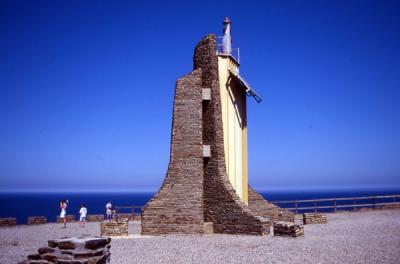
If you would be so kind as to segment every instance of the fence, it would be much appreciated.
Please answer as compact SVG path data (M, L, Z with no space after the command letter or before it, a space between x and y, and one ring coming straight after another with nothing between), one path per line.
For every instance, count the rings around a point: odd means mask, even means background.
M232 54L230 54L233 59L236 60L237 63L240 64L240 51L239 47L235 47L237 48L232 47ZM217 48L217 54L220 55L226 55L228 54L224 54L222 50L222 36L218 36L217 39L218 39Z
M141 214L141 208L142 210L143 206L137 206L133 205L131 206L115 206L116 215L117 214L129 214L135 217L136 216L140 216Z
M363 208L369 208L373 209L384 208L388 208L392 206L399 207L400 209L400 195L386 195L382 196L372 196L340 198L311 199L301 200L279 201L272 201L273 204L294 212L295 213L310 211L318 212L319 211L331 211L336 212L339 210L355 210ZM122 213L128 213L134 216L140 216L143 206L136 206L116 206L115 209L117 214Z
M308 211L312 211L316 212L321 211L331 211L335 212L339 209L340 210L355 210L363 208L369 208L373 209L384 208L388 208L391 206L400 207L400 203L396 199L400 199L400 195L387 195L383 196L370 196L360 197L338 198L315 199L303 200L279 201L273 201L272 203L291 211L293 211L297 214L299 211L303 212ZM293 207L286 207L291 206Z

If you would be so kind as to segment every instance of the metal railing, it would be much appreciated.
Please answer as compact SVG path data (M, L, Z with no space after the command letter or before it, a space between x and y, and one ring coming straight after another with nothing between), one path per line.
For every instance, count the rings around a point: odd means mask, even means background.
M115 213L118 214L130 214L134 216L140 216L141 214L141 208L142 210L143 206L137 206L134 205L130 206L115 206Z
M400 207L400 203L396 199L400 199L400 195L385 195L381 196L369 196L359 197L337 198L315 199L301 200L279 201L270 201L274 204L288 210L295 212L296 214L300 211L310 211L319 212L317 211L323 209L326 211L333 210L331 211L335 212L339 209L343 210L347 209L351 209L356 210L362 208L368 208L377 209L385 206L396 205ZM292 207L280 206L284 204L288 204L294 206ZM305 206L298 206L302 204L309 204Z
M216 50L217 55L224 55L228 56L230 55L239 65L240 63L240 49L239 47L233 48L232 46L232 50L231 54L227 54L223 53L222 49L222 45L221 41L223 37L222 36L218 36L217 39L218 40L217 47L217 52Z

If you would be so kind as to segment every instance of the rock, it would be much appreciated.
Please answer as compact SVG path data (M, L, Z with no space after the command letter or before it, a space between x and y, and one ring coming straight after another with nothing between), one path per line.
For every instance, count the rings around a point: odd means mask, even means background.
M52 253L56 250L54 248L48 247L42 247L38 249L38 253L41 254Z
M48 240L48 246L53 248L58 246L58 243L54 240Z
M61 249L75 249L76 247L76 246L73 242L68 240L66 240L58 242L58 248Z
M28 260L40 260L41 259L41 255L39 254L31 254L27 256Z
M304 234L304 227L293 222L287 222L281 221L273 224L273 228L274 236L287 236L294 237L303 236Z
M109 263L111 255L109 251L111 239L109 238L82 236L81 237L65 238L54 240L48 240L48 247L42 247L38 249L38 254L33 254L29 255L27 260L20 264L47 264L51 263L64 264L103 264Z
M103 248L110 243L111 239L109 238L100 238L98 239L92 239L86 242L85 244L85 248L94 250L96 249Z

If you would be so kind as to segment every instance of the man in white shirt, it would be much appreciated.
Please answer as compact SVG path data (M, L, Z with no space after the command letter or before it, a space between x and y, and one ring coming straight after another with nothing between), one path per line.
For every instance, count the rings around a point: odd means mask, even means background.
M87 213L87 209L85 204L81 204L81 208L79 212L80 214L80 227L84 227L85 225Z
M106 205L106 212L107 220L111 220L112 212L112 206L111 202L108 202Z

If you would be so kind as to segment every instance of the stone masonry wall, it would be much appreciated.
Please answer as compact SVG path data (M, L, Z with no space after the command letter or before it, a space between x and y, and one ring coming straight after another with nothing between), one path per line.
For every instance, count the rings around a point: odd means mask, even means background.
M28 219L27 224L30 225L46 224L47 222L47 218L43 216L32 216L28 217Z
M16 224L16 218L0 218L0 226L15 226Z
M129 219L121 219L119 220L112 220L110 221L106 220L101 222L100 224L101 236L128 236Z
M201 78L201 69L192 72L178 80L176 84L174 102L170 161L166 177L162 186L158 193L145 205L142 211L141 221L142 225L142 234L149 235L155 235L175 233L187 234L194 233L203 233L204 218L203 207L203 184L202 129L202 101Z
M247 234L261 235L269 233L270 224L269 220L258 216L252 213L245 204L243 204L230 183L226 170L225 162L222 113L220 95L218 67L218 58L216 54L216 46L217 44L215 35L208 35L196 46L194 58L194 69L202 68L202 84L204 88L211 88L211 101L203 103L203 140L205 144L211 145L211 158L204 161L205 193L204 197L205 207L205 220L213 222L214 229L214 233Z
M251 211L263 217L269 218L272 222L283 221L294 221L294 213L279 207L267 201L261 194L257 193L254 189L249 186L249 203L248 205Z

